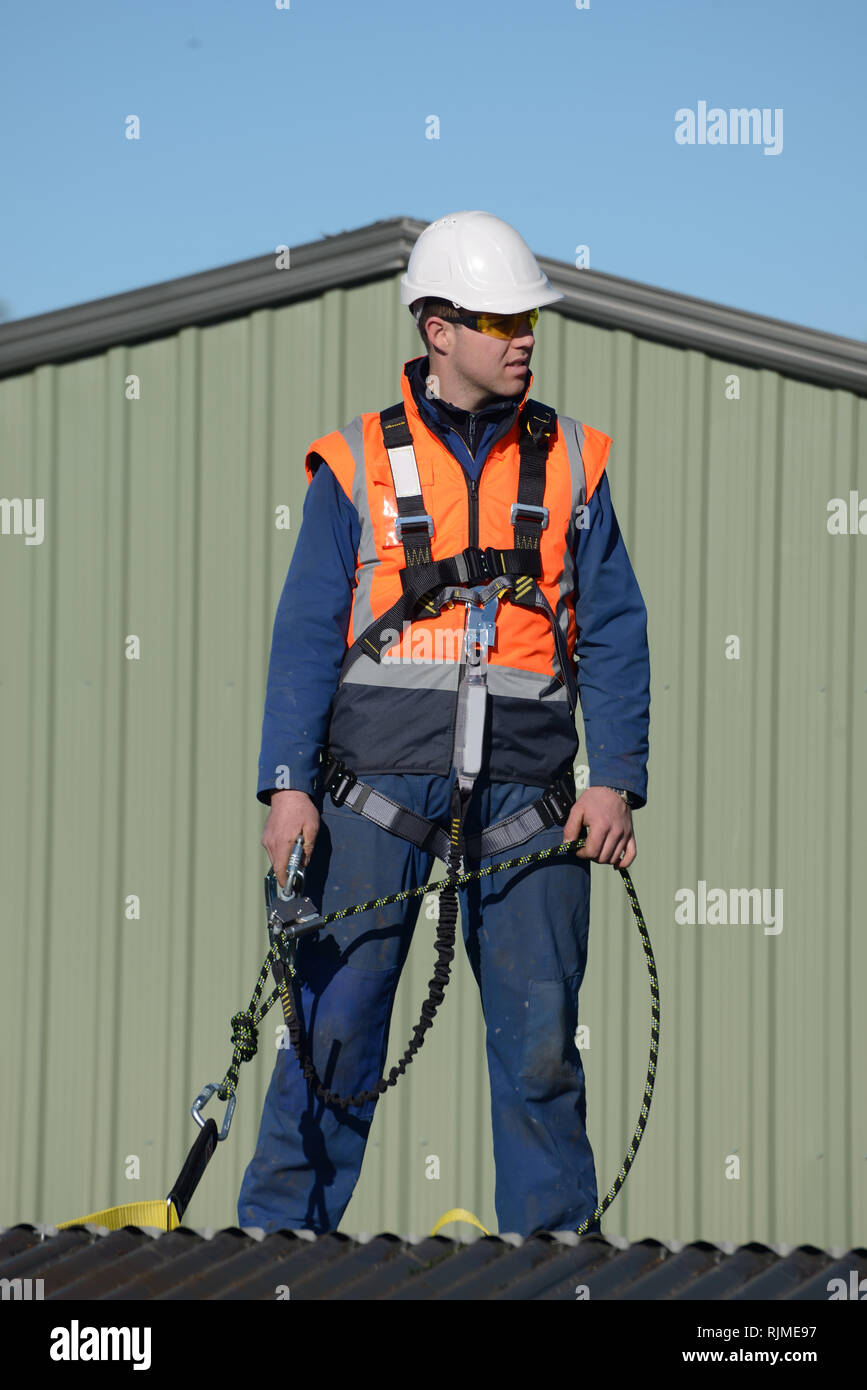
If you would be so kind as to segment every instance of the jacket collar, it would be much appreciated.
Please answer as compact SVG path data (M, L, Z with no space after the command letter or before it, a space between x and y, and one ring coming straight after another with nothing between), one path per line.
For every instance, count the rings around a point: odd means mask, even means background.
M429 370L429 360L427 356L423 356L405 362L401 380L401 388L408 419L418 421L430 429L438 426L440 431L447 431L454 427L456 420L465 421L470 412L436 398L428 399L425 394L425 385ZM528 369L526 384L521 398L499 397L474 413L486 422L499 423L506 426L502 430L503 435L512 427L519 411L528 398L533 379L533 373Z

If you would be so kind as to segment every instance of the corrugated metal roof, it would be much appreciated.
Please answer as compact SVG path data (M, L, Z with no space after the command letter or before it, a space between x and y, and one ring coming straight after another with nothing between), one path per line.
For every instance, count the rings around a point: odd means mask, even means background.
M405 268L412 246L426 223L402 215L290 248L287 266L278 267L274 253L0 326L0 378L48 362L61 362L122 344L151 340L193 325L206 325L308 298L339 286L344 288L389 276ZM867 345L861 342L588 269L540 255L539 264L564 297L550 312L608 329L622 330L655 341L785 373L797 378L867 394Z
M648 1239L631 1243L598 1235L579 1238L570 1232L538 1234L529 1238L493 1236L462 1242L445 1237L400 1237L385 1232L365 1239L334 1233L317 1237L306 1231L270 1234L233 1227L212 1233L183 1227L168 1234L130 1227L107 1234L90 1225L43 1236L33 1226L19 1225L0 1234L0 1279L44 1279L44 1300L263 1300L498 1300L695 1300L829 1300L829 1280L867 1277L867 1249L826 1251L812 1245L773 1248L756 1242L733 1248L699 1240L685 1244Z

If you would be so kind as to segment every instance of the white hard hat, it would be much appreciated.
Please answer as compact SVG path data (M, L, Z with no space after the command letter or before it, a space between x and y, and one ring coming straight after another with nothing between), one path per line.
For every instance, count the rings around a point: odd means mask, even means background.
M416 300L431 297L451 302L456 307L470 311L510 314L545 306L565 297L553 289L525 241L511 225L490 213L476 210L450 214L429 225L420 235L412 250L406 272L401 279L401 304L410 305Z

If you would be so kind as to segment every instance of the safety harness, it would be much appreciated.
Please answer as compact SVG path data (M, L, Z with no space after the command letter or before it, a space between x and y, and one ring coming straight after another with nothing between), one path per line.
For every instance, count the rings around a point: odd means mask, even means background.
M393 629L401 630L404 622L437 616L446 603L461 602L488 607L481 630L489 629L493 641L494 601L506 596L518 606L541 609L549 621L572 715L577 707L577 689L562 632L548 601L537 582L541 575L541 533L548 525L549 511L544 505L547 454L558 423L554 409L528 399L519 414L519 494L510 511L514 545L510 550L470 545L458 554L434 562L431 550L434 522L425 507L412 438L403 402L380 413L380 425L391 471L397 506L395 532L404 549L405 567L399 572L403 593L393 606L367 627L349 648L341 673L341 682L357 659L364 654L380 664L383 654L394 642Z

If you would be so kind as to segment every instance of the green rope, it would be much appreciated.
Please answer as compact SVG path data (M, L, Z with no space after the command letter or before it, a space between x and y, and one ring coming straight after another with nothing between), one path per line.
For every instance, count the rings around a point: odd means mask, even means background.
M231 1062L217 1093L221 1102L236 1093L240 1064L256 1055L256 1025L260 1023L280 997L278 991L274 989L262 1007L258 1007L267 978L283 944L290 940L286 932L281 932L267 953L255 985L248 1009L233 1015L231 1043L234 1049ZM586 833L575 841L568 841L556 846L478 870L468 872L450 881L445 879L337 910L323 917L319 926L324 927L338 920L429 893L439 893L449 886L458 888L499 870L508 869L551 858L574 848L579 848L586 842ZM236 1027L239 1019L245 1041L249 1036L254 1039L252 1051L236 1042Z
M651 1033L650 1056L639 1118L630 1145L614 1183L600 1205L577 1229L579 1236L608 1209L621 1189L632 1166L647 1125L657 1069L660 1023L659 987L655 961L646 925L630 875L626 869L617 869L623 880L641 938L650 979L651 997ZM222 1102L236 1094L240 1065L257 1054L257 1027L280 997L275 988L260 1009L259 1004L268 975L284 944L290 940L286 932L281 932L267 953L257 979L248 1009L233 1015L231 1041L233 1048L232 1060L217 1093ZM586 842L586 831L578 839L462 874L451 880L447 878L334 911L322 917L320 927L372 910L430 893L440 893L448 887L458 888L496 872L550 859L579 848Z

